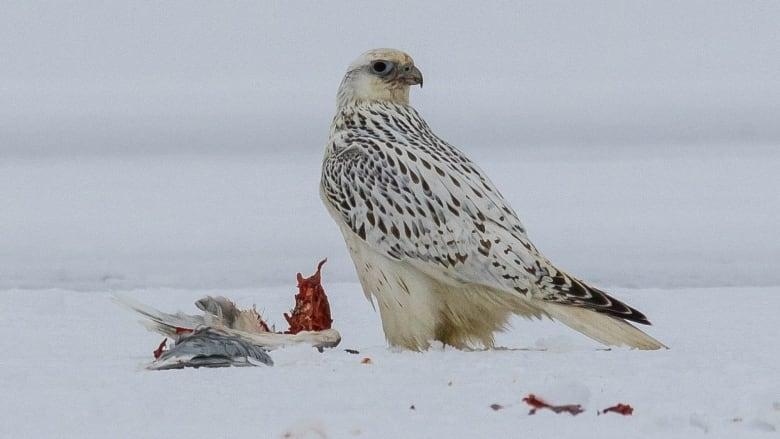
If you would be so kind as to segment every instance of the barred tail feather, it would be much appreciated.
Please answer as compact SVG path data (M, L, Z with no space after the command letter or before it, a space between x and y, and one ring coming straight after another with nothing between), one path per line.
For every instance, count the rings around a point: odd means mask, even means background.
M619 318L579 307L548 302L541 304L537 303L550 317L595 340L609 346L625 346L642 350L656 350L662 348L668 348L664 344L635 327L628 322Z

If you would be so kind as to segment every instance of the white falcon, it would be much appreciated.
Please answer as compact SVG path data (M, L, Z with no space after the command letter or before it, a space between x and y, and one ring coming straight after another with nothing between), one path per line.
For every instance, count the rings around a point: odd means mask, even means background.
M644 314L556 268L529 240L522 222L484 172L458 149L437 136L409 102L410 86L424 83L422 75L409 55L393 49L372 49L351 63L338 91L337 108L325 150L321 181L321 198L342 231L367 299L376 298L386 338L391 345L414 350L427 349L434 340L460 348L493 347L493 333L505 329L513 313L527 318L548 316L606 345L623 345L640 349L657 349L665 346L629 323L650 324Z

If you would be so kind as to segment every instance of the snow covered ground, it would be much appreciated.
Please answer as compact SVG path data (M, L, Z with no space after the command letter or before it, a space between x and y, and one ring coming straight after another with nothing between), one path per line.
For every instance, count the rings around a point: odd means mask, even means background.
M648 314L656 325L649 330L672 348L668 351L648 352L603 349L557 323L517 321L513 330L500 336L498 344L511 349L477 353L438 348L426 353L392 352L385 347L378 319L355 284L330 282L326 265L324 284L331 299L335 326L344 336L340 347L320 353L308 347L274 351L275 367L154 372L143 370L160 338L138 326L133 316L110 301L111 294L123 293L164 310L196 311L191 302L205 294L222 293L245 305L257 304L271 321L281 324L281 314L293 306L294 281L292 272L285 287L216 290L148 289L108 292L79 292L59 289L3 291L0 295L0 353L0 414L0 437L137 437L152 438L193 437L327 438L472 437L774 437L780 429L780 359L776 328L780 297L779 287L749 288L619 289L614 292ZM581 403L587 411L575 417L543 411L531 416L521 399L531 392L554 403ZM634 406L634 415L625 417L612 413L598 416L596 411L621 402ZM360 350L359 354L346 353L345 348ZM314 267L300 267L307 275ZM504 406L495 412L490 404ZM361 364L367 356L372 364Z

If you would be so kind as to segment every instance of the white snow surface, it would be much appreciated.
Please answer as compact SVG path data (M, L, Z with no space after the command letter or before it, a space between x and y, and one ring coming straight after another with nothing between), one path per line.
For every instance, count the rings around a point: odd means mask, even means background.
M111 302L112 294L125 294L164 310L196 312L193 301L205 294L223 293L245 307L256 303L270 321L282 324L281 314L291 308L295 290L292 275L285 286L226 290L143 289L106 292L79 292L68 290L7 290L0 293L0 352L0 414L0 437L159 438L189 437L340 438L633 437L685 438L696 437L775 437L780 429L780 363L776 327L780 298L780 287L747 288L617 289L614 293L647 313L656 325L648 330L672 348L661 351L600 350L600 346L556 323L518 320L512 330L499 336L498 345L512 349L472 352L437 347L426 353L396 352L385 347L378 316L365 300L357 284L332 282L326 265L323 283L330 297L335 325L344 338L339 347L322 353L302 347L271 352L275 367L190 370L154 372L143 369L162 337L144 330L130 313ZM521 398L531 393L557 404L581 403L587 411L575 417L543 411L531 416ZM634 416L597 415L597 411L620 402L634 406ZM494 412L490 404L500 404L504 408ZM346 353L345 348L360 350L359 354ZM314 267L300 267L307 275Z

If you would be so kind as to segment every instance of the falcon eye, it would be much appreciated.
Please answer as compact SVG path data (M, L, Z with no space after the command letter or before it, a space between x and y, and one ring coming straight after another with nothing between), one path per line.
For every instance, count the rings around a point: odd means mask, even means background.
M380 75L385 75L389 73L392 69L392 64L386 61L380 61L376 61L371 64L371 68L374 73Z

